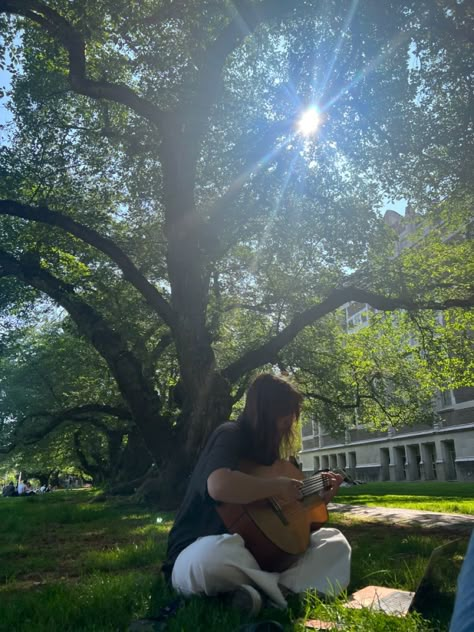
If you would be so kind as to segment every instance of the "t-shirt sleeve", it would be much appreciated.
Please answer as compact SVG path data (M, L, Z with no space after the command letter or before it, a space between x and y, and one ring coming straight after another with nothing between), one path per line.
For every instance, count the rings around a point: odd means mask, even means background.
M240 437L237 429L230 426L219 428L211 438L203 456L204 460L202 469L203 493L207 497L207 479L215 470L223 468L234 469L238 469L240 457ZM229 424L235 422L228 422Z

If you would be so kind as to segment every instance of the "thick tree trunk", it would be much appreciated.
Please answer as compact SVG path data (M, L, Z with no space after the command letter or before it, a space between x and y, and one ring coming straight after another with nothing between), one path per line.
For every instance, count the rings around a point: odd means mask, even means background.
M203 221L197 212L194 199L196 163L199 147L199 137L193 134L192 117L196 114L191 111L186 115L182 112L169 120L161 149L166 215L166 230L168 245L167 258L170 284L172 289L171 302L175 320L173 324L173 334L181 375L181 413L178 424L179 446L183 453L180 459L187 471L209 434L219 422L228 418L231 410L230 385L216 370L216 362L206 321L209 296L209 266L205 254L209 249Z
M136 426L129 432L127 443L124 448L119 461L116 474L116 482L122 481L123 482L132 481L145 475L152 465L153 461L151 454L151 450L146 447L143 438Z
M197 402L187 402L195 405L189 410L186 406L181 413L175 442L167 457L162 459L160 465L154 469L137 491L137 499L147 503L152 503L163 509L175 509L180 503L186 490L193 467L210 433L221 423L229 419L232 407L232 403L229 383L217 373L213 373L203 388Z

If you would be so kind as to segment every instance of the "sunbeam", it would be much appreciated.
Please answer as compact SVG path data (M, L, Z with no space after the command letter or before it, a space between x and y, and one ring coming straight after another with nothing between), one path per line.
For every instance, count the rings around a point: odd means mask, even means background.
M321 110L323 112L327 111L332 105L337 102L342 95L348 92L360 82L365 77L371 72L389 55L411 37L408 33L400 33L394 38L392 40L386 50L380 52L378 56L373 59L359 72L355 76L349 83L342 87L340 91L333 97L329 101L325 103Z
M222 208L226 206L239 192L252 175L256 175L258 173L276 156L295 139L295 135L291 134L290 136L276 146L256 162L251 165L238 176L234 179L228 188L219 198L214 205L210 212L210 216L218 208Z
M327 84L340 52L345 34L349 27L353 19L356 10L360 0L353 0L349 11L344 22L338 41L336 45L332 59L328 69L322 82L318 89L318 94L323 95Z
M271 211L261 239L261 244L264 245L268 238L275 218L280 208L286 191L293 173L296 162L299 157L299 153L297 151L291 161L291 162L280 192ZM250 272L254 273L259 268L259 257L256 257L250 267Z

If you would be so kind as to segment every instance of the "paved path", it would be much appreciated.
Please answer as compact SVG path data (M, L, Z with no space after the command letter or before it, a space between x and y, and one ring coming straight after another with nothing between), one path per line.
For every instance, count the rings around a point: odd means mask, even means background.
M474 528L474 516L462 514L447 514L416 510L365 506L331 503L328 507L330 511L337 513L348 514L350 518L363 521L374 522L395 523L399 525L410 526L418 526L429 529L442 529L469 534Z

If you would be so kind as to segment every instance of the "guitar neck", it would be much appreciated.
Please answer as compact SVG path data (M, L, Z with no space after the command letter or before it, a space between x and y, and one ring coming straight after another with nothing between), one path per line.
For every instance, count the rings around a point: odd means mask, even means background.
M304 497L310 496L315 494L319 494L319 492L330 489L330 484L328 478L322 474L318 473L306 479L304 479L302 493Z

